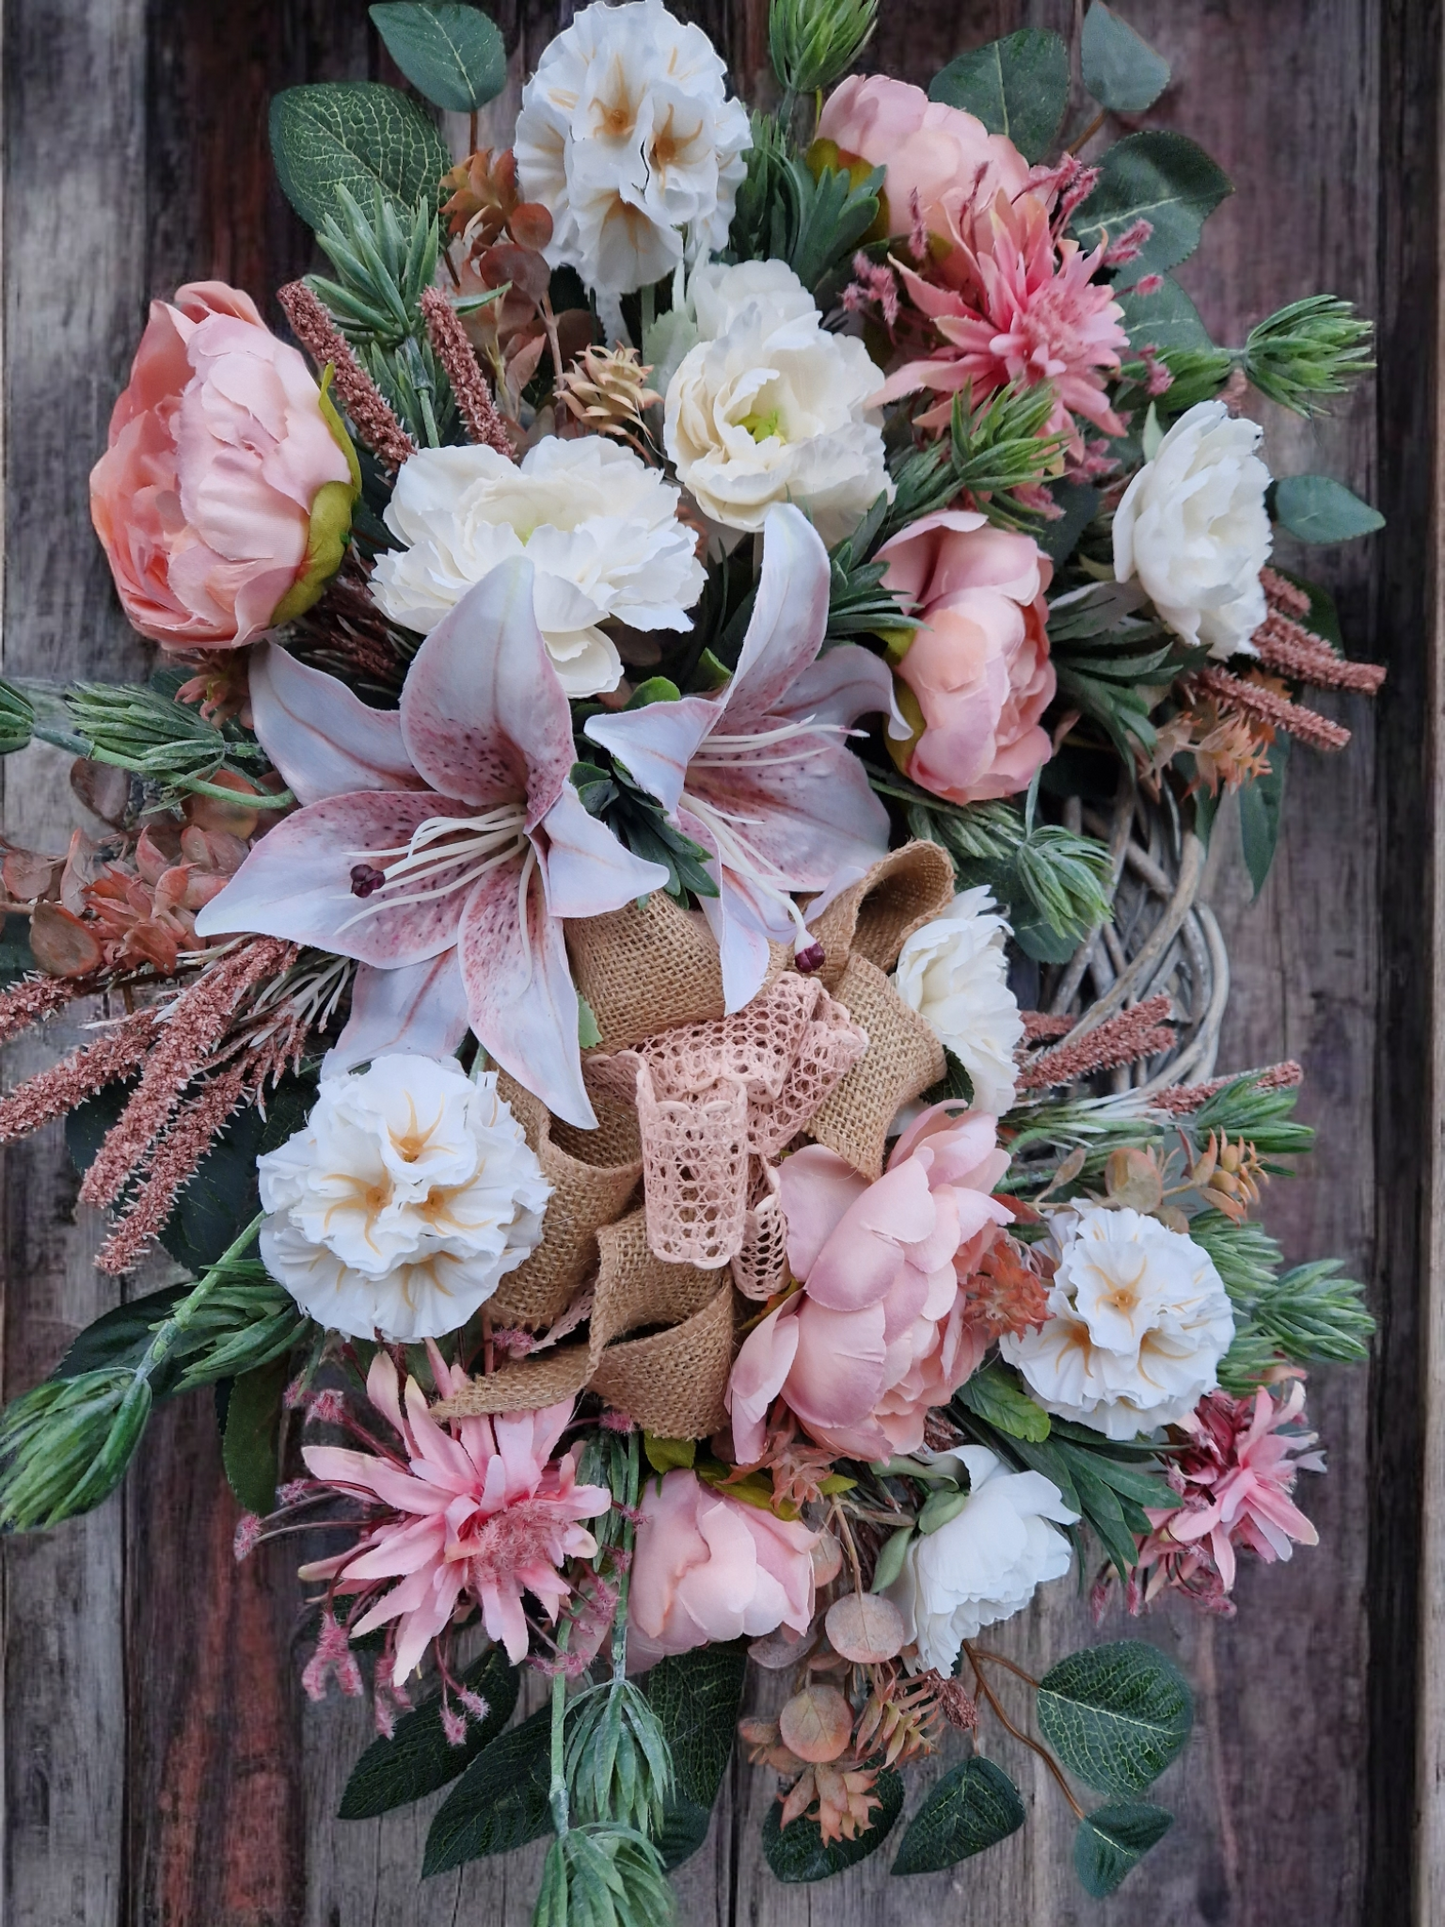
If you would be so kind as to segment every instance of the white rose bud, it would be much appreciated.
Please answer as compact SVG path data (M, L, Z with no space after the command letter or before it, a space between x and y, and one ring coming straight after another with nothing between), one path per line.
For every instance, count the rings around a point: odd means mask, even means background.
M1008 987L1005 942L1010 926L995 910L988 888L982 885L957 895L947 914L923 926L905 941L896 965L895 986L902 1001L922 1016L942 1045L961 1061L972 1082L975 1108L999 1116L1014 1104L1016 1093L1015 1051L1025 1033L1016 1000Z
M1258 578L1271 550L1271 529L1264 502L1271 475L1255 452L1263 432L1255 422L1231 417L1223 401L1207 401L1188 409L1164 436L1154 456L1133 478L1115 513L1113 528L1115 577L1122 583L1136 576L1163 620L1183 638L1221 660L1237 653L1254 653L1250 637L1265 617L1267 604Z

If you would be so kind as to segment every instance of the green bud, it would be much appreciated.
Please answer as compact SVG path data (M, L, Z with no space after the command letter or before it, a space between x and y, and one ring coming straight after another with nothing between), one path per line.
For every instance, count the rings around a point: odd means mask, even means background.
M1247 378L1264 395L1295 412L1307 416L1321 411L1313 398L1344 393L1352 382L1376 366L1370 357L1373 323L1357 315L1351 302L1323 294L1292 303L1253 328L1239 358Z
M770 52L775 73L787 93L799 97L827 88L849 68L871 36L876 24L877 0L772 0L769 24Z

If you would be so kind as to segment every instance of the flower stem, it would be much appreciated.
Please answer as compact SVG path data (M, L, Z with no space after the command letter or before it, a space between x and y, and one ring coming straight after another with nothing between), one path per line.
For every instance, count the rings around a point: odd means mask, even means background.
M552 1682L550 1753L551 1774L549 1796L555 1832L560 1839L569 1831L569 1807L565 1765L565 1724L567 1689L565 1670L559 1665ZM565 1654L571 1630L570 1622L564 1619L560 1627L556 1644L559 1659Z
M965 1640L963 1647L974 1673L979 1692L1006 1730L1018 1741L1041 1758L1054 1778L1076 1818L1081 1821L1085 1818L1085 1811L1074 1795L1058 1763L1047 1749L1019 1728L1010 1720L986 1679L971 1645Z

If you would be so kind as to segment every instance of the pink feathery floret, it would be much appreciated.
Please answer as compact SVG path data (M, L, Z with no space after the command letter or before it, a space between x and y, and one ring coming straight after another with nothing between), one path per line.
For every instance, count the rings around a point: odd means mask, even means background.
M878 405L924 388L946 398L918 418L920 427L945 428L954 394L970 387L976 399L1013 383L1053 382L1058 398L1048 431L1066 435L1073 454L1083 455L1082 439L1071 417L1080 416L1111 437L1124 429L1109 404L1104 380L1120 369L1120 352L1128 346L1122 312L1108 286L1093 282L1102 262L1102 249L1085 254L1075 240L1056 236L1047 198L1028 190L1011 200L1001 191L989 205L963 209L946 248L920 272L895 259L893 265L916 308L931 322L938 345L893 373L873 400Z
M379 1507L349 1551L302 1568L303 1579L332 1579L335 1593L375 1595L349 1623L357 1635L396 1621L393 1678L404 1681L460 1608L479 1607L488 1634L518 1663L527 1653L529 1635L521 1596L530 1591L552 1618L571 1588L559 1569L568 1557L593 1558L597 1549L594 1536L579 1523L607 1511L611 1498L605 1487L577 1485L575 1454L549 1457L573 1411L570 1400L536 1411L460 1419L446 1429L431 1417L419 1385L409 1377L402 1402L396 1365L379 1349L368 1376L368 1397L401 1437L404 1457L331 1447L304 1447L303 1456L313 1477L350 1497L363 1497ZM433 1348L432 1366L442 1393L461 1389L466 1373L447 1366Z

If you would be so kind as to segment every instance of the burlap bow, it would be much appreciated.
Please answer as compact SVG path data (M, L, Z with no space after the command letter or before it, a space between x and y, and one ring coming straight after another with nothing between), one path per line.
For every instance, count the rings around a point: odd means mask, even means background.
M943 1051L926 1024L900 1000L887 977L907 936L946 910L954 895L953 865L939 846L917 841L885 857L809 924L826 953L819 971L794 986L780 986L792 956L776 945L758 1004L785 1011L797 1029L794 1069L811 1050L809 1076L789 1090L832 1088L809 1117L754 1080L752 1141L735 1091L718 1098L735 1109L745 1190L739 1241L736 1187L726 1237L719 1242L712 1219L694 1248L713 1262L694 1264L691 1249L663 1257L649 1245L646 1211L631 1206L645 1164L637 1111L639 1066L647 1067L652 1102L675 1102L656 1086L695 1058L696 1032L681 1041L662 1035L704 1025L710 1046L724 1017L718 949L704 922L661 893L612 914L567 925L567 939L577 986L597 1018L602 1041L583 1068L601 1122L594 1133L563 1124L509 1078L499 1081L553 1187L538 1251L502 1283L490 1306L494 1322L539 1329L556 1321L596 1269L587 1339L499 1366L434 1409L439 1417L535 1408L593 1389L652 1433L670 1437L704 1437L722 1425L738 1298L722 1250L750 1295L765 1295L780 1268L782 1228L769 1158L800 1128L875 1179L881 1172L888 1126L897 1110L943 1076ZM772 1105L774 1130L759 1133L755 1120ZM845 1040L867 1034L862 1054Z

